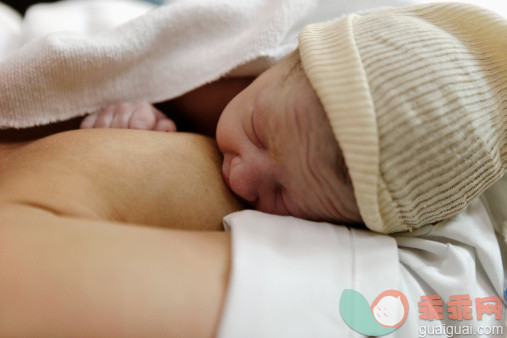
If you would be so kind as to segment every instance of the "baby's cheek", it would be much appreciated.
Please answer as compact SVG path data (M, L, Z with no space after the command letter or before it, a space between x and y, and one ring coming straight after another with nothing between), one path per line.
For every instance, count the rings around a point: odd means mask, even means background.
M255 206L256 210L268 213L279 215L287 215L288 213L282 209L278 203L276 203L276 197L275 193L271 192L264 192L266 193L262 194Z

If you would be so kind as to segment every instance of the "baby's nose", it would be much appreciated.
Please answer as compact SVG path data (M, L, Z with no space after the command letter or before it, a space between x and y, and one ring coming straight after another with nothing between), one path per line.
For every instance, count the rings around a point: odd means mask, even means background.
M268 169L261 162L254 159L246 159L239 156L234 156L230 161L230 168L228 178L228 182L231 190L237 195L251 205L255 205L261 195L262 197L269 188L270 190L271 180ZM226 162L226 158L223 165L226 166ZM224 178L228 175L224 174Z

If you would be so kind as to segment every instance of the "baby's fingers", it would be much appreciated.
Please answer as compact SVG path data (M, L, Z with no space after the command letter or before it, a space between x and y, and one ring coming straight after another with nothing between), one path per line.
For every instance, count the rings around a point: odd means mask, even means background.
M151 105L145 104L138 104L133 111L128 122L128 129L151 130L154 128L157 121L157 113Z
M80 129L93 128L110 128L115 114L112 106L90 114L83 119L80 125Z
M157 114L157 121L155 126L152 130L159 131L172 132L176 132L177 130L176 124L170 119L161 113Z
M88 115L81 121L80 128L83 129L93 128L95 122L97 117L97 113L93 113Z
M150 104L145 103L137 104L137 109L133 112L129 122L129 129L140 129L144 130L165 131L176 131L176 126L174 122L166 117L164 114Z
M176 127L175 123L154 107L149 102L137 102L133 103L127 102L128 103L113 104L97 112L91 114L84 118L81 123L80 128L109 128L132 129L145 130L168 131L176 131Z

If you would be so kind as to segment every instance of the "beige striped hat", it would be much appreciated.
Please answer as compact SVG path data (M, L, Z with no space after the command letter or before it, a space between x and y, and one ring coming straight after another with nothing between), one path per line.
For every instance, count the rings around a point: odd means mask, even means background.
M507 24L505 19L494 13L472 5L455 3L434 3L382 10L365 15L350 15L331 22L306 26L299 36L299 50L304 70L323 104L348 167L361 216L369 229L382 233L390 233L409 230L444 219L465 208L471 200L504 175L507 165Z

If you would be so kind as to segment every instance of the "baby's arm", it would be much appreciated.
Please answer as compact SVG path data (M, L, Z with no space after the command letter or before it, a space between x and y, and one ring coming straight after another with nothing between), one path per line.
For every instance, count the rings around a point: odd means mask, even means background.
M178 124L183 123L187 130L214 137L218 121L222 112L228 103L254 80L254 77L238 77L234 78L223 78L219 80L205 85L172 100L163 103L159 105L164 112L169 112L169 116L175 120Z
M176 124L184 124L184 130L195 132L214 137L217 123L221 113L230 100L250 84L254 78L250 77L242 77L240 78L224 78L200 87L177 98L162 103L158 105L170 118L165 115L159 110L147 102L113 104L97 112L88 115L81 123L81 128L110 128L153 130L162 131L176 131Z

